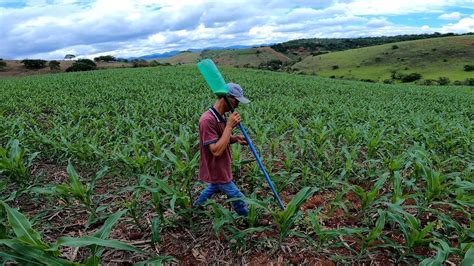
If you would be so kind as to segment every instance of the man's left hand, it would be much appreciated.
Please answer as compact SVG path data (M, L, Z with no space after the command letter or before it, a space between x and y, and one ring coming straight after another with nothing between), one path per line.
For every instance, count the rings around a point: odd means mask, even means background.
M239 144L244 145L248 145L248 144L244 136L243 135L239 135L235 137L237 138L236 139Z

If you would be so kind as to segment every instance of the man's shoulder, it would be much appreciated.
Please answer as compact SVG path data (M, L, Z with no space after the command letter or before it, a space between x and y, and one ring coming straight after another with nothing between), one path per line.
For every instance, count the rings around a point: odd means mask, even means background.
M207 111L203 113L200 118L199 123L211 123L215 121L215 119L211 113L210 111Z

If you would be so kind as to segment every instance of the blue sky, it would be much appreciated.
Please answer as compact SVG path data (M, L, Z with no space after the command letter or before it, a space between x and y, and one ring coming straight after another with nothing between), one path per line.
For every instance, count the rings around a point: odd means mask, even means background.
M369 0L302 0L298 1L268 0L231 0L221 1L199 0L108 0L86 1L62 0L40 0L22 1L0 0L0 58L9 59L37 58L52 59L62 59L65 54L72 53L79 57L92 57L108 54L121 57L137 56L174 50L182 50L215 46L254 45L280 42L301 38L312 38L351 37L448 32L462 33L474 32L474 0L405 0L391 1Z

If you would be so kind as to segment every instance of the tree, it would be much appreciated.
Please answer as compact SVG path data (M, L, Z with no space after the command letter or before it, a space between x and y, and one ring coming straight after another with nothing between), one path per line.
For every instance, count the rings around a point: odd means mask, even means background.
M465 65L464 67L464 71L470 72L468 71L474 71L474 65Z
M79 59L66 69L66 72L70 72L85 71L95 70L97 66L92 60L88 59Z
M45 67L47 62L46 60L36 59L25 59L21 61L27 69L40 69Z
M450 83L450 79L447 77L439 77L438 81L439 85L449 85Z
M68 60L75 58L76 56L72 54L66 54L64 58L65 59L70 59Z
M422 75L418 73L413 73L406 75L402 77L401 76L401 81L405 83L408 82L412 82L418 80L422 78Z
M7 63L5 61L4 62L2 58L0 58L0 70L1 70L7 66Z
M61 70L60 69L60 62L55 60L53 60L49 62L48 65L50 68L50 70L55 71Z
M105 62L117 61L117 60L114 56L110 55L107 55L103 56L95 57L94 60L96 62L102 61Z

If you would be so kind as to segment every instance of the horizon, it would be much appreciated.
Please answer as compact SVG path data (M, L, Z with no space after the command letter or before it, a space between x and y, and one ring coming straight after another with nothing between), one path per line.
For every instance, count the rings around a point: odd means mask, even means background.
M161 0L119 1L104 0L92 1L8 1L0 1L0 22L2 26L0 34L3 44L0 48L0 57L9 60L19 60L27 58L63 59L65 54L72 54L82 58L91 58L103 55L110 55L122 58L140 57L145 55L214 47L247 46L251 47L285 42L290 40L316 38L353 38L417 34L450 33L461 34L474 32L474 0L457 1L443 0L430 1L420 0L408 0L386 3L374 0L334 1L301 1L297 4L280 1L229 1L225 3L210 1L181 1L177 3Z

